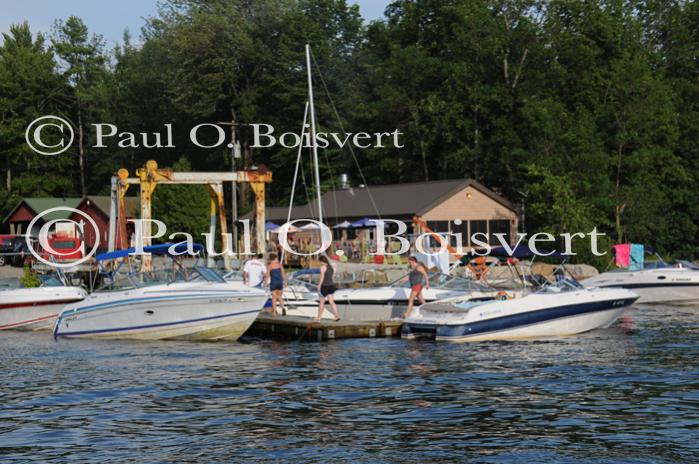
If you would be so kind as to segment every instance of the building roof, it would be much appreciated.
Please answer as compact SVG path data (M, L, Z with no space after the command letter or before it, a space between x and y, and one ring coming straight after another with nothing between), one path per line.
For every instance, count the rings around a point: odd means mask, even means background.
M74 197L64 198L42 197L28 197L21 200L3 220L3 223L7 223L14 213L25 203L36 215L51 208L62 207L66 207L75 209L83 203L84 198ZM109 215L111 198L108 196L91 196L84 200L90 201L107 215ZM137 216L140 207L139 199L136 197L125 197L126 215L132 217ZM41 218L45 221L67 219L74 213L61 210L50 213Z
M109 217L111 205L111 196L90 196L84 201L89 201ZM134 196L127 196L125 199L125 212L127 217L132 218L138 216L140 212L140 201L138 197Z
M36 197L34 198L23 198L4 219L3 223L7 222L14 213L19 209L22 204L25 204L37 214L40 212L57 207L63 207L76 208L82 199L73 197L67 198ZM43 219L48 220L67 219L71 213L67 211L58 211L47 214Z
M338 218L348 218L377 217L377 211L382 217L422 215L439 204L467 187L472 187L509 209L515 211L514 206L502 196L472 179L456 179L439 181L383 185L366 188L352 188L326 192L322 197L324 216L329 219ZM317 217L317 199L308 204L296 206L292 210L292 219ZM286 220L288 212L288 207L271 207L266 209L266 218L271 221ZM253 218L254 212L245 216Z

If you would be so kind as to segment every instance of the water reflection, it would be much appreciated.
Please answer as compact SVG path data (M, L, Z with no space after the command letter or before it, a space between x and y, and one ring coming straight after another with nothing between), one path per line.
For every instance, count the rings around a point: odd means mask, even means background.
M629 311L616 326L580 336L531 342L501 342L458 345L389 339L339 341L331 343L284 343L256 340L233 344L141 343L118 341L53 341L45 334L5 333L0 340L2 365L0 419L0 453L4 461L129 460L266 460L324 462L330 459L367 462L473 460L483 462L619 462L692 462L699 452L699 384L698 355L699 309L644 308Z

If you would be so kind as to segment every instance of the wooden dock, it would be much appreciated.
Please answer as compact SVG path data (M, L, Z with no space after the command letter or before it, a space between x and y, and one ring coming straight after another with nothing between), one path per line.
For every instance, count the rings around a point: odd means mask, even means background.
M307 318L295 316L282 316L260 315L246 333L247 335L278 340L319 341L352 338L371 338L400 336L402 322L398 320L362 322L358 321L341 321L323 320L319 322L315 322Z

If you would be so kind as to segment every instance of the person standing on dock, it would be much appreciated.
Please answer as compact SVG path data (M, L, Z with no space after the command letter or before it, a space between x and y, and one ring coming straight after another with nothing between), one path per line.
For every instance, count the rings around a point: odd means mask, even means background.
M245 263L243 267L243 282L247 285L253 287L259 287L263 282L265 274L265 267L262 261L262 254L260 253Z
M426 267L423 263L418 261L416 257L410 255L409 260L409 264L411 268L409 275L409 281L411 288L411 292L408 301L408 305L406 311L403 316L403 318L409 317L413 309L415 297L421 304L425 304L425 300L422 294L423 287L429 291L429 280Z
M321 261L320 272L320 276L318 288L319 296L319 311L315 321L321 321L324 310L326 297L331 307L331 311L335 317L335 321L339 321L340 317L337 308L333 295L336 290L333 278L334 274L334 269L327 257L323 255L318 259Z
M283 290L286 285L286 277L284 269L277 254L270 254L270 260L265 275L264 274L265 283L269 285L271 293L272 307L271 312L275 317L277 314L277 304L279 304L282 311L282 315L286 316L286 312L283 295Z

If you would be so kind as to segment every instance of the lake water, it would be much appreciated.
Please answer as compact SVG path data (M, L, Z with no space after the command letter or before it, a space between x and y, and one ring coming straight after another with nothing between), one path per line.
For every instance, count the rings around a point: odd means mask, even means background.
M361 462L564 462L587 463L614 462L699 462L699 308L665 308L629 310L615 327L571 338L532 342L449 344L395 339L347 340L319 344L246 340L242 343L133 342L73 340L54 342L48 334L0 333L0 462L39 460L44 462L263 461L326 462L330 460Z

